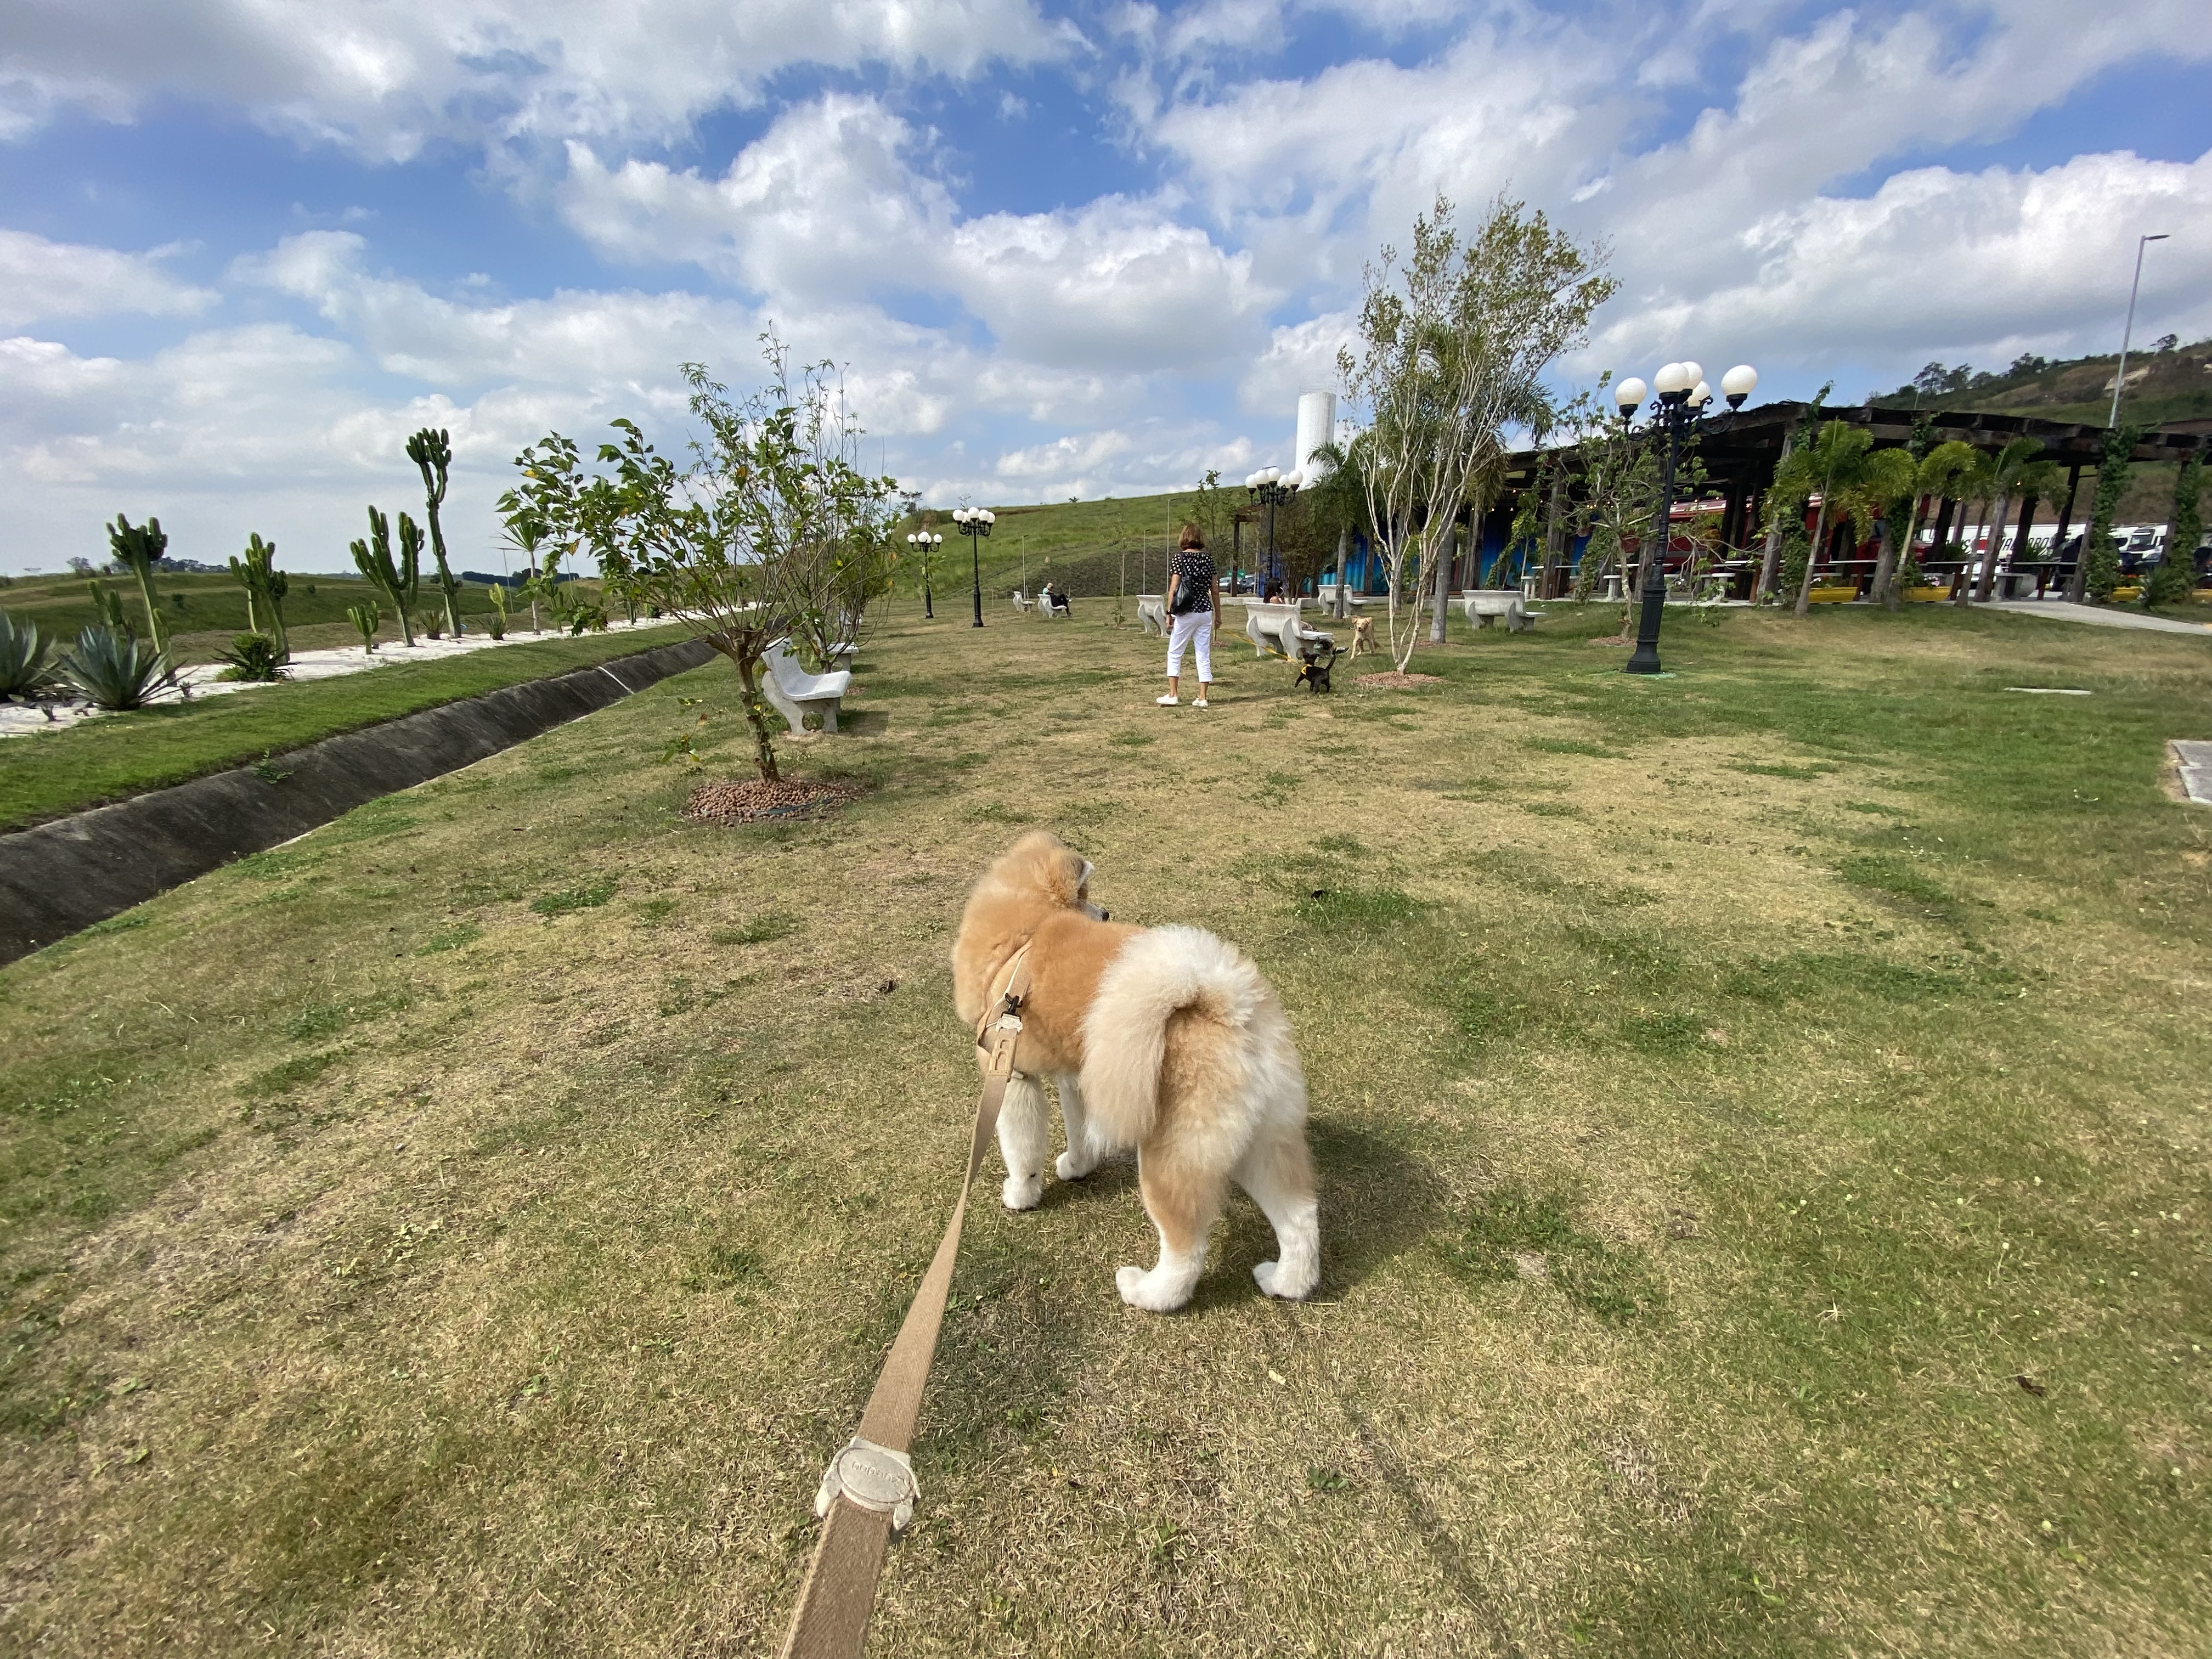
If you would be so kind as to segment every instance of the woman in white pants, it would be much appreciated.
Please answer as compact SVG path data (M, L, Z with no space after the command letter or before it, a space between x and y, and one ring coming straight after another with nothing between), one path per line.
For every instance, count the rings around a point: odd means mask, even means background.
M1168 693L1156 700L1161 707L1178 705L1181 664L1186 647L1194 647L1200 685L1193 707L1208 708L1208 690L1212 680L1210 651L1212 635L1218 619L1218 581L1212 562L1206 550L1202 534L1195 522L1186 522L1180 532L1178 550L1172 560L1166 602L1170 621L1167 654Z

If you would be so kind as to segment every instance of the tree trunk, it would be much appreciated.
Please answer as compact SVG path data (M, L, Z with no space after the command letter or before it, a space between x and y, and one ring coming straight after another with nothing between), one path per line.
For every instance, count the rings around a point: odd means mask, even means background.
M1893 538L1887 538L1882 552L1882 562L1877 574L1878 598L1886 609L1895 611L1901 606L1901 591L1896 580L1896 567L1901 562L1900 547L1907 556L1914 545L1926 497L1916 493L1912 497L1905 534L1901 540Z
M1973 600L1985 603L1991 598L1995 571L2001 555L2007 514L2010 505L2009 490L1998 493L1987 527L1988 550L1977 568Z
M1826 532L1829 505L1829 496L1824 492L1814 536L1808 548L1806 567L1794 606L1796 616L1805 617L1809 613L1809 597L1816 568L1819 564Z
M1351 541L1351 532L1347 524L1340 527L1336 566L1337 580L1334 604L1334 614L1337 620L1343 621L1348 615L1348 565Z
M149 634L156 654L166 653L167 647L166 628L159 611L151 568L150 563L133 568L149 620Z
M768 708L759 689L760 649L746 647L751 643L732 641L726 634L708 635L709 643L732 661L742 682L744 707L756 741L755 765L763 781L773 783L780 781L771 730L767 720Z
M1458 553L1460 532L1455 519L1443 532L1442 548L1436 561L1434 599L1430 630L1431 643L1438 644L1446 642L1451 576Z
M1565 468L1560 465L1554 468L1547 510L1547 521L1545 537L1545 552L1540 586L1540 599L1549 599L1554 584L1562 554L1562 500L1565 489Z

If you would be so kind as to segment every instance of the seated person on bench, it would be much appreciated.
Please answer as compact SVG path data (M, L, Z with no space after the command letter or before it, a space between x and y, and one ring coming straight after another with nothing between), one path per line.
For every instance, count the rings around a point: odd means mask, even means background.
M1037 596L1037 603L1049 610L1055 610L1063 615L1073 616L1068 597L1059 592L1051 581L1047 581Z

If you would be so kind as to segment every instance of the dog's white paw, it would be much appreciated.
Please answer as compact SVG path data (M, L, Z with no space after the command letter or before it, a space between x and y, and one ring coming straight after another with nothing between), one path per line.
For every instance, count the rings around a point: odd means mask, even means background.
M1096 1170L1097 1158L1071 1151L1061 1153L1055 1162L1055 1173L1062 1181L1073 1181L1081 1179Z
M1297 1276L1285 1273L1280 1262L1262 1262L1254 1267L1253 1276L1264 1294L1288 1299L1301 1299L1311 1293L1317 1282L1317 1270L1311 1269Z
M1010 1176L1002 1185L1002 1197L1005 1206L1011 1210L1024 1211L1036 1207L1042 1199L1042 1180L1036 1176Z
M1144 1310L1163 1313L1176 1311L1188 1300L1189 1287L1160 1283L1161 1275L1129 1265L1117 1269L1116 1282L1121 1296L1126 1304Z

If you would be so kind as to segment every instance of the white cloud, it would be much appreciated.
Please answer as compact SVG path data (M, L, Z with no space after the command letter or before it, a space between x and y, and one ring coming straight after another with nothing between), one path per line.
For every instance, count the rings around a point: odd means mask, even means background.
M32 322L133 313L173 316L195 316L217 302L216 291L178 282L161 264L172 249L135 253L79 244L55 242L26 232L0 228L0 328L18 327Z
M777 75L799 65L970 76L990 63L1031 64L1061 57L1081 46L1073 26L1048 22L1028 0L742 0L542 1L526 9L496 0L386 0L377 5L302 9L247 0L16 0L0 46L0 135L27 131L62 107L84 107L106 118L123 118L163 94L238 106L270 128L380 160L405 160L441 137L465 144L587 137L624 143L673 140L705 112L756 103Z

